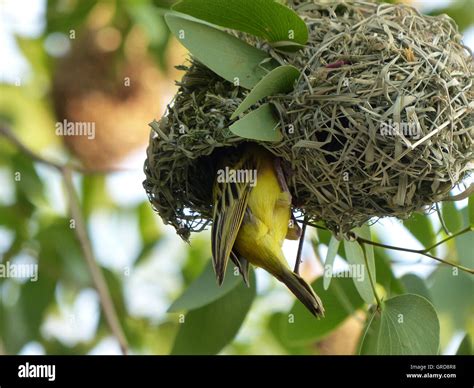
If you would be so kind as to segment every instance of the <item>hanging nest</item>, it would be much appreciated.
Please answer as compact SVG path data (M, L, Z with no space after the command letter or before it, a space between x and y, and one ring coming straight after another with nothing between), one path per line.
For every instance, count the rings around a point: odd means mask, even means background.
M461 42L461 37L454 22L446 16L432 17L422 15L409 6L351 2L331 2L323 4L293 0L290 4L306 22L310 37L306 48L294 54L284 54L251 37L238 35L281 63L293 65L302 71L292 93L270 97L262 102L273 102L281 121L283 140L276 143L258 142L287 164L288 181L295 208L313 222L323 221L333 232L344 233L374 218L392 216L405 219L414 211L427 211L435 203L446 198L450 191L472 170L474 123L473 55ZM146 178L144 186L154 207L166 223L173 225L184 239L208 226L212 217L212 190L217 158L229 147L235 147L248 140L238 137L229 131L230 117L249 92L224 80L194 60L183 68L187 73L179 84L180 89L160 122L153 122L145 170Z
M166 74L157 69L145 48L139 47L131 54L123 55L118 46L112 50L105 49L102 42L103 32L111 29L111 26L100 29L84 28L74 42L71 50L64 58L59 58L54 75L52 93L56 115L59 122L66 120L70 122L91 123L95 125L95 133L93 139L86 136L63 136L66 145L89 171L104 171L116 169L126 157L147 143L149 130L146 124L151 112L166 108L166 95L175 93L173 79L179 75L174 68L170 69L173 77L171 81ZM181 46L176 43L175 52L183 54ZM128 86L124 84L127 79L131 82Z

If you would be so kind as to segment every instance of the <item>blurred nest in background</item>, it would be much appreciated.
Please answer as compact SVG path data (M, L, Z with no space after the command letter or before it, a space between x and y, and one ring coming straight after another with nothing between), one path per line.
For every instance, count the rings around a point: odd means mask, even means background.
M293 0L292 5L308 26L310 37L306 48L294 54L283 54L252 38L246 40L265 50L280 63L293 65L303 72L293 92L268 98L280 116L283 140L277 143L259 143L277 156L283 159L291 170L288 181L295 207L313 222L322 221L334 232L343 233L374 218L389 216L405 219L414 211L424 211L447 196L472 168L473 153L474 67L472 55L462 43L455 23L447 17L426 17L408 6L352 2L331 2L324 4ZM188 238L190 232L201 230L211 222L212 206L211 194L216 160L226 147L234 147L247 140L234 135L229 131L230 117L246 95L246 91L222 79L199 63L194 62L187 66L179 91L162 120L154 124L145 165L146 180L144 186L153 205L166 223L172 224L183 238Z
M63 136L64 141L67 146L86 168L95 171L101 171L113 169L128 155L136 149L145 145L149 134L149 128L145 124L151 115L161 109L165 110L167 101L175 91L171 79L175 79L179 74L173 68L168 75L160 71L142 44L135 43L133 53L120 50L123 38L120 31L112 27L108 27L96 29L87 27L80 34L74 42L69 53L58 61L54 75L52 93L57 119L61 122L66 119L68 122L94 124L95 134L93 140L87 136ZM175 42L172 52L181 54L185 51Z

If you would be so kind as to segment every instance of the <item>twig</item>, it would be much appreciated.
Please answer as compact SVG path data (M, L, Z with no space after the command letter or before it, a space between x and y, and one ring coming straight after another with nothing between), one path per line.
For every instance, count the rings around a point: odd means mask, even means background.
M11 130L7 127L0 125L0 135L2 135L19 149L23 154L27 156L34 161L48 166L53 168L61 172L64 165L44 158L40 155L31 150L17 138ZM68 167L72 170L81 173L91 175L99 175L111 173L122 172L127 171L127 169L123 168L90 169L76 164L67 163Z
M294 272L299 275L299 269L300 269L302 250L303 250L305 235L307 225L305 221L303 224L300 238L298 248L296 260L294 268ZM305 220L306 222L306 217Z
M366 251L365 244L361 243L359 243L362 249L364 257L365 264L369 278L370 284L374 294L377 304L377 308L380 310L382 306L381 301L377 293L376 287L375 286L375 282L368 263L367 255Z
M450 235L452 235L451 234L448 229L446 225L440 209L438 203L436 203L435 206L437 215L440 222L442 228L445 233L445 234Z
M398 247L375 242L370 240L367 240L361 237L354 234L353 236L355 240L361 243L367 244L379 247L398 251L402 251L410 253L419 254L448 265L452 266L469 273L474 275L474 270L452 262L439 258L428 253L432 249L460 235L472 230L471 227L468 227L456 233L451 235L431 246L427 248L420 250Z
M437 261L457 268L470 274L474 274L474 269L468 268L450 261L439 258L428 253L430 251L440 245L467 232L473 231L472 227L468 226L462 230L450 235L442 240L427 248L420 250L398 247L390 245L379 243L369 240L363 238L352 233L351 233L354 240L358 241L361 244L366 244L388 249L399 251L403 251L409 253L419 254ZM317 229L328 230L327 228L314 224L304 221L298 221L306 225L311 226L317 228Z
M34 161L54 168L60 172L62 172L63 166L54 162L45 159L41 156L35 153L22 143L13 133L9 128L0 125L0 135L2 135L20 150L24 154Z
M94 255L91 242L87 233L86 225L84 220L80 206L80 202L73 184L72 175L72 170L78 170L73 166L62 165L46 159L32 151L17 138L10 129L0 125L0 135L2 135L18 148L21 152L36 162L46 165L57 170L62 175L65 185L72 217L76 223L75 234L80 244L83 255L90 273L95 287L98 293L101 305L107 322L111 331L118 341L123 354L127 354L128 345L109 291L106 281Z
M315 224L308 222L305 220L298 220L298 222L302 223L304 225L313 227L317 229L324 230L328 230L328 228Z

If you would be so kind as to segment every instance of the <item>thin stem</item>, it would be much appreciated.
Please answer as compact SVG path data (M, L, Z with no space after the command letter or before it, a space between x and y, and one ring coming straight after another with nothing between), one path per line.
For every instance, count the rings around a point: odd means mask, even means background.
M361 243L398 251L402 251L410 253L419 254L437 261L457 268L470 274L474 274L474 269L468 268L450 261L439 258L428 253L430 251L440 245L446 242L463 234L473 230L473 228L469 226L460 231L450 235L442 240L429 247L422 250L418 250L406 248L398 247L390 245L379 243L369 240L363 238L354 234L354 239ZM324 230L328 229L318 225L303 221L298 221L310 226Z
M408 252L409 253L419 254L448 265L452 266L469 273L474 274L474 269L471 269L446 260L441 259L425 252L425 250L418 250L393 246L375 242L373 241L367 240L359 236L355 236L355 238L358 242L392 250ZM454 235L448 237L452 238Z
M451 234L442 240L436 243L428 248L424 248L426 249L422 250L426 253L430 251L436 247L442 244L465 233L469 232L473 229L469 226L453 234Z
M93 252L92 245L87 232L86 224L81 211L79 199L74 187L71 170L66 167L62 170L65 184L68 195L71 214L76 223L75 231L80 244L90 273L97 290L104 313L106 319L111 330L114 334L118 341L123 354L127 353L128 345L117 314L106 282L102 272L99 267Z
M62 171L63 166L54 162L45 159L31 150L20 141L9 128L0 125L0 135L2 135L14 145L24 154L34 161L54 168L60 172Z
M380 309L382 305L381 306L381 301L377 293L374 281L368 262L365 245L364 244L359 242L363 252L365 264L369 276L369 280L376 300L378 309Z
M80 202L73 184L72 175L72 170L77 168L70 166L64 166L46 159L32 151L17 138L10 129L0 125L0 133L14 145L24 154L34 161L48 166L57 170L62 175L65 185L72 217L76 224L75 233L81 247L82 252L92 278L95 287L99 295L100 302L107 322L112 333L118 341L123 354L126 354L128 346L125 336L120 324L107 284L94 255L91 242L88 235L85 221L80 206ZM84 170L78 169L77 170L84 172Z
M304 221L302 228L301 234L298 247L297 255L294 270L294 272L299 275L299 271L301 262L301 258L304 242L307 224ZM305 216L305 220L306 222L306 218Z
M445 234L449 235L451 234L448 229L446 225L443 217L439 207L438 203L435 204L437 215L443 230L445 233Z
M7 127L0 125L0 136L4 137L8 140L20 151L25 155L35 162L48 166L57 170L61 172L65 165L46 159L40 155L36 153L30 149ZM95 169L90 169L74 164L68 163L67 165L71 170L79 172L84 174L95 175L100 175L106 173L112 173L120 171L125 171L127 170L116 168L111 168L99 170Z

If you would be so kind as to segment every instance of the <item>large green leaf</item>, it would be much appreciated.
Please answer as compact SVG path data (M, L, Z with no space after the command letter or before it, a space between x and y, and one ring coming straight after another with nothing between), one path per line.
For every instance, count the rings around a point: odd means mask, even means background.
M376 273L373 246L367 244L363 247L356 241L351 241L345 240L344 245L346 257L352 271L352 278L356 288L364 301L369 304L374 303L375 297L369 275L369 270L372 277L372 281L376 284ZM363 227L354 229L353 232L358 236L362 237L367 240L371 240L370 226L364 225ZM367 269L366 260L367 259L368 267Z
M281 66L276 68L266 75L252 90L236 110L231 117L232 120L248 109L257 102L266 97L282 93L287 93L293 90L294 84L300 75L300 71L296 67L289 65Z
M432 303L432 299L431 294L424 280L418 276L414 274L408 273L410 274L406 274L400 279L405 287L407 293L411 294L415 294L424 297Z
M233 266L228 266L224 283L220 288L217 284L215 273L211 262L210 261L201 274L184 292L179 298L175 300L169 308L167 312L175 312L187 310L192 310L206 305L219 299L236 287L241 282L241 278L239 274L235 274Z
M467 330L472 323L472 318L474 311L472 300L472 296L474 293L474 277L455 268L439 265L428 280L430 294L432 295L433 303L441 319L447 322L453 330ZM443 337L442 345L446 345L450 338L447 332L445 337Z
M454 201L447 201L442 203L442 211L441 213L446 226L449 232L454 233L460 230L462 226L462 218L460 212L456 208Z
M185 317L184 321L181 325L175 340L171 354L176 355L210 355L218 353L231 342L238 332L250 308L256 293L256 279L253 271L251 271L250 278L250 288L246 287L243 282L219 299L205 306L195 310L190 311Z
M282 135L278 127L279 123L278 119L274 114L271 104L264 104L257 109L251 112L230 126L229 128L232 133L243 138L262 141L277 142L282 140Z
M433 245L436 241L436 235L434 231L433 226L431 222L427 216L419 213L413 213L411 217L403 222L405 226L410 232L425 248Z
M249 89L253 88L267 73L266 69L270 70L278 65L264 52L252 46L233 36L214 27L173 14L168 14L164 17L170 29L178 39L191 53L196 58L206 66L220 76L236 85Z
M474 267L474 260L473 237L473 233L471 230L470 232L462 234L456 237L454 246L455 246L457 253L458 262L463 265L472 268ZM469 209L467 208L462 209L460 213L462 217L463 223L465 226L469 225L470 221Z
M328 289L332 278L334 261L336 257L340 245L340 241L334 236L332 236L328 246L328 250L324 264L324 280L323 284L324 286L324 290Z
M288 315L282 312L277 312L271 316L268 322L268 328L274 338L277 342L288 354L297 355L302 355L310 353L311 344L296 344L288 340L284 334L283 327L285 325L287 325Z
M176 11L181 12L220 26L245 32L265 39L271 42L286 42L301 45L305 45L308 39L308 30L305 23L294 11L287 7L272 0L184 0L172 7Z
M382 355L433 355L437 354L439 349L440 329L438 318L435 309L428 300L420 296L411 294L404 294L387 300L383 304L383 308L381 313L377 312L372 316L370 323L365 333L361 348L361 354Z
M322 338L338 327L341 323L363 305L363 301L359 296L351 280L352 279L339 277L335 274L328 291L324 291L323 278L319 278L312 285L316 293L320 296L323 301L325 310L325 318L318 321L304 306L300 301L296 301L289 314L283 318L280 326L283 333L283 337L288 341L295 344L302 344Z

